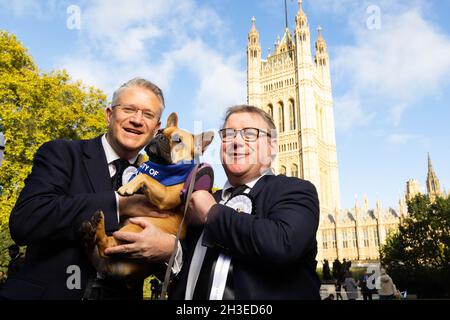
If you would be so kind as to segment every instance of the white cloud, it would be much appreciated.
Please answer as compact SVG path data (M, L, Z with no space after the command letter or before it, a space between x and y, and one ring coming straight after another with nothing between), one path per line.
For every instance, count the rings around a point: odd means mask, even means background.
M147 58L145 42L157 38L162 35L162 30L159 22L159 18L167 14L167 6L164 5L166 1L159 0L149 1L141 0L127 1L127 2L115 0L111 1L97 0L85 5L83 9L82 17L83 23L83 31L87 37L86 41L92 46L97 46L105 55L124 62L135 59L143 59Z
M330 13L334 15L340 16L347 20L352 25L357 19L369 17L372 13L366 10L371 6L376 6L380 8L382 13L389 12L401 12L413 7L423 7L427 5L426 0L366 0L321 0L317 1L308 1L306 6L304 5L307 9L321 13ZM365 26L365 22L361 25Z
M407 104L403 103L401 104L399 104L391 108L390 113L392 121L394 126L398 126L400 124L403 114L406 110L408 106Z
M335 68L350 75L357 87L399 98L405 101L411 101L439 90L443 81L450 75L450 39L447 35L443 34L423 18L418 10L411 10L399 16L385 16L382 29L378 31L359 31L356 45L339 48L335 62Z
M346 95L337 97L335 100L335 107L336 129L341 131L345 131L350 129L353 127L363 126L366 125L375 117L376 113L372 112L368 114L363 110L360 99L357 95L353 94L348 94Z
M13 15L18 16L23 16L29 14L33 12L40 12L41 10L41 2L38 0L20 0L14 1L4 0L0 0L0 9L6 11L10 11Z
M157 83L167 94L178 72L189 72L191 77L198 81L188 84L196 86L192 94L193 118L205 120L212 124L222 113L224 108L232 104L245 102L246 94L245 72L241 68L240 63L245 54L241 52L237 55L229 54L209 43L220 45L220 41L223 32L219 32L222 23L217 13L207 6L198 4L191 0L180 1L172 0L162 0L148 1L144 0L124 1L95 0L86 4L83 8L80 41L83 49L61 59L58 65L63 65L75 79L79 79L103 89L110 95L117 86L127 79L137 76L148 78Z
M337 1L333 0L322 0L318 1L308 1L308 8L311 8L311 10L322 12L330 12L334 14L347 14L350 12L354 12L355 7L359 7L361 4L361 0L341 0ZM306 8L305 4L303 8Z
M47 1L39 0L0 0L0 11L7 12L14 16L19 17L30 16L35 17L42 20L49 19L50 14L56 11L60 4L57 0L45 0Z
M404 144L415 143L424 144L425 142L424 138L418 135L403 133L393 133L388 136L388 140L390 143L397 144Z
M383 13L381 30L369 30L363 27L353 29L355 33L355 44L335 48L335 54L332 58L332 67L336 76L335 80L345 84L347 88L358 95L362 101L370 101L373 97L377 97L377 110L387 113L390 121L395 127L400 124L402 116L409 108L422 99L441 93L449 83L450 75L450 37L430 22L424 19L421 9L417 7L395 13ZM370 107L364 104L363 109Z
M218 117L222 116L224 108L236 103L244 103L246 98L246 90L245 73L239 69L239 57L235 56L225 57L206 45L203 41L198 39L187 43L178 50L168 54L161 65L168 73L173 72L178 68L188 68L195 77L199 79L199 84L195 99L196 108L194 114L195 119L202 119L211 123L216 121Z

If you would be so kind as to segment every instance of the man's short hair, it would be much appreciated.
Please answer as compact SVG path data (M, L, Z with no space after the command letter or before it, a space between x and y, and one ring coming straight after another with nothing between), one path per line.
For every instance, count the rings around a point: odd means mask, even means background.
M246 105L237 105L235 106L229 107L226 111L225 118L222 127L223 128L231 115L237 113L251 113L259 115L266 123L268 126L272 134L272 138L276 138L277 134L277 132L276 127L272 118L268 113L261 109L254 106Z
M20 247L16 244L13 244L9 246L8 249L8 250L16 252L20 251Z
M153 93L160 100L161 104L161 114L163 110L164 112L165 105L163 93L161 89L156 85L150 81L142 78L136 77L123 84L114 92L112 102L112 106L116 105L120 95L122 91L126 89L126 88L137 87L147 89Z

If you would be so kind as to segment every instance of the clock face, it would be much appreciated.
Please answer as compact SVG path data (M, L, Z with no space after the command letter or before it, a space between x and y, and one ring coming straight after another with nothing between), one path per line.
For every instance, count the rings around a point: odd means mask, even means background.
M226 204L229 207L234 209L235 210L239 213L244 213L251 214L253 209L253 204L251 199L247 195L241 194L243 195L238 195L230 199Z

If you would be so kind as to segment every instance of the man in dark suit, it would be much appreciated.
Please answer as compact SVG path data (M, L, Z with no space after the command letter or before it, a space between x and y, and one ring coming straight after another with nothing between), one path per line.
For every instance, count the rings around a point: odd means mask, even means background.
M22 254L20 252L20 248L17 244L13 244L8 247L8 252L11 259L8 265L8 269L7 273L8 277L13 277L17 274L19 273L23 266L24 262L24 258Z
M189 203L189 216L191 225L184 243L185 260L181 272L174 278L169 297L173 299L199 299L203 300L238 299L320 299L320 282L315 271L317 250L316 235L319 222L319 203L316 189L310 182L292 177L274 176L270 168L277 151L275 126L271 117L260 109L249 106L234 106L227 111L223 129L219 131L222 142L221 147L221 158L228 180L223 189L212 195L205 191L195 191Z
M10 233L16 243L27 246L25 263L20 273L8 279L0 294L0 298L13 299L81 299L89 281L97 275L85 253L84 246L79 236L79 229L83 221L88 220L96 210L102 210L105 214L105 224L108 233L118 229L120 218L141 215L159 215L150 210L144 196L120 197L112 187L119 170L118 158L130 165L135 162L140 151L150 140L160 125L160 120L164 107L163 92L154 84L144 79L136 78L124 84L114 93L112 105L105 110L108 129L106 134L91 140L77 141L59 140L46 143L36 152L32 172L25 181L25 185L10 216ZM157 245L160 254L154 260L165 259L169 256L174 245L174 239L161 233ZM155 227L148 225L140 235L158 232ZM135 243L136 252L140 250L143 238Z

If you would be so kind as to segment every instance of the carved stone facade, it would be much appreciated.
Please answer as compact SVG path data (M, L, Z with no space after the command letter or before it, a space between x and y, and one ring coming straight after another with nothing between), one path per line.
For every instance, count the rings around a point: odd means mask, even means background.
M298 177L311 181L316 187L319 193L321 213L325 215L332 214L338 210L340 206L339 182L336 149L332 91L331 85L329 59L326 43L319 27L318 37L315 43L315 57L311 53L311 44L308 20L299 1L299 10L296 17L296 26L293 34L286 28L283 38L277 41L274 52L268 56L266 60L261 59L261 49L258 32L255 25L255 18L252 18L252 25L248 37L247 57L248 95L248 103L263 109L272 115L279 133L278 138L279 152L274 166L275 172Z
M342 260L343 258L362 261L369 260L378 260L380 245L385 244L388 234L397 230L400 223L408 214L406 203L417 195L422 193L419 181L414 179L409 179L406 184L406 191L403 198L399 201L398 208L383 208L379 200L376 202L375 209L369 209L368 201L366 196L363 197L362 206L361 208L357 200L353 209L349 210L343 209L337 214L324 217L322 212L322 221L317 236L319 251L317 258L319 260L327 259L332 262L335 258ZM432 166L430 157L428 155L428 163L427 186L428 195L432 201L437 196L449 197L445 191L441 192L439 181L435 172Z
M420 183L415 180L408 181L405 198L400 200L398 209L382 208L380 201L376 203L375 209L369 209L368 200L364 197L361 209L357 201L353 209L340 209L339 177L336 150L333 104L329 58L326 44L319 26L317 39L315 43L315 55L313 59L311 52L310 32L307 17L302 8L302 1L299 0L299 7L293 36L287 27L283 37L277 40L273 54L269 54L266 60L262 60L260 41L254 18L248 35L247 58L247 82L248 104L262 108L272 115L278 130L279 153L274 165L274 172L309 180L316 186L319 195L321 219L317 235L318 249L317 260L349 259L362 261L379 259L380 244L384 244L389 233L397 229L402 218L407 214L406 201L420 192ZM427 186L430 196L440 194L439 182L429 160Z
M368 209L367 204L367 199L364 199L365 204L362 208L356 203L354 208L349 210L342 210L335 216L329 215L323 219L317 235L319 251L317 260L328 259L330 262L337 258L341 260L346 259L363 261L368 260L375 260L379 259L379 254L380 244L384 244L390 232L397 230L401 219L405 217L407 211L404 201L400 202L399 209L383 208L378 200L375 209Z

